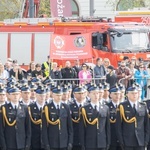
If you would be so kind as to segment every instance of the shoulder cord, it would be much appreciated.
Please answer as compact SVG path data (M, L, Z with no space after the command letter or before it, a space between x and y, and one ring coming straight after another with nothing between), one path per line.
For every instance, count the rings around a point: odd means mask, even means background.
M44 110L45 112L45 116L48 123L52 125L57 125L58 123L59 127L59 131L60 130L60 126L61 128L60 123L60 119L58 119L55 121L51 121L49 118L49 111L47 106L46 105Z
M36 121L34 120L31 114L31 109L32 108L28 107L29 115L31 120L34 124L38 125L42 123L42 120L40 119Z
M120 112L121 118L123 118L126 123L131 123L135 122L135 127L137 127L137 122L136 117L133 117L129 120L127 120L125 116L124 109L123 105L120 105Z
M7 116L6 115L6 111L5 107L2 107L2 111L4 119L6 122L8 126L14 126L16 123L16 119L11 123L9 122Z
M96 118L91 122L88 120L85 109L83 107L82 109L82 113L85 125L86 127L86 122L91 125L95 125L97 122L97 129L99 129L98 120L99 122L98 118Z

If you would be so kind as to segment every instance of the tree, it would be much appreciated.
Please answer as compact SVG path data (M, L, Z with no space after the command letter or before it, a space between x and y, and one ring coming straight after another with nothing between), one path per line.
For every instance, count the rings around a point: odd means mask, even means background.
M0 19L1 21L5 19L10 19L19 17L22 4L23 0L0 0Z
M43 15L44 14L48 17L50 17L50 0L41 0L40 5L39 12L39 16Z

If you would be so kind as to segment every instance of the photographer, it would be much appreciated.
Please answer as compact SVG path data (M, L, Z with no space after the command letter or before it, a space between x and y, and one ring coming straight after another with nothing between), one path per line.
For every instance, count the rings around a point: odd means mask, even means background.
M57 63L55 61L53 64L53 68L50 73L50 76L52 79L62 79L62 77L61 70L59 68ZM59 81L57 80L57 84L61 83L60 82L60 80Z

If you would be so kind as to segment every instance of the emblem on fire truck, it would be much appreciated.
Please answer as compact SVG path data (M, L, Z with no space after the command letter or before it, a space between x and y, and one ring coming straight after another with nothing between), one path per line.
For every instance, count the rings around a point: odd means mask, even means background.
M77 48L78 47L84 47L86 43L86 39L83 37L76 37L74 41L74 42Z
M64 45L65 44L63 39L59 36L56 36L54 40L54 45L59 49L61 49Z

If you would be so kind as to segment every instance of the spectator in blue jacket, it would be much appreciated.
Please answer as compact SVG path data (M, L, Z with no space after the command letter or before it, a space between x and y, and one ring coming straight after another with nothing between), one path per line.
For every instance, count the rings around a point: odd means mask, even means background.
M144 65L143 64L139 65L138 71L137 69L134 75L135 80L142 88L142 92L141 97L142 101L145 97L145 95L147 88L147 79L149 76L147 71L145 70L144 69Z

